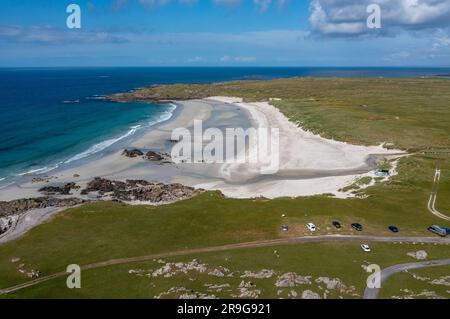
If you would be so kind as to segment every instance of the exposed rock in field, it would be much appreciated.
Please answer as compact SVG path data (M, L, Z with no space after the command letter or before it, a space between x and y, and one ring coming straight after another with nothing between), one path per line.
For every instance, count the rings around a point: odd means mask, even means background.
M73 183L68 183L63 186L47 186L40 189L39 188L39 192L43 193L46 195L71 195L71 193L70 193L72 189L77 189L81 188L77 184L72 182Z
M411 252L407 253L407 255L415 259L419 260L423 260L427 259L428 255L426 251L421 250L416 252Z
M25 212L34 209L50 207L66 207L78 205L87 201L81 199L75 198L60 199L49 197L40 197L38 198L22 199L5 202L0 202L0 217L13 215Z
M132 158L140 157L144 155L145 154L141 151L137 149L129 150L125 149L122 154L127 157Z
M210 295L194 291L194 290L189 289L182 287L172 287L167 291L160 294L156 296L154 296L155 299L159 299L165 297L172 297L174 296L179 298L180 299L214 299L218 298L214 295Z
M261 290L257 289L251 289L244 287L245 288L240 288L238 289L239 293L238 295L232 295L233 298L254 299L258 299L261 293Z
M211 276L224 277L225 273L229 273L229 269L222 267L212 267L206 264L201 263L195 259L188 263L181 263L183 262L175 263L166 263L158 269L151 272L150 275L153 277L164 277L168 278L176 275L183 274L188 274L192 272L197 272L203 274L207 274Z
M306 290L304 291L303 291L302 295L302 299L321 299L320 295L310 290Z
M273 270L270 270L264 269L258 272L245 271L241 278L250 278L263 279L267 279L272 277L275 273Z
M207 287L208 291L220 292L225 291L229 291L231 287L231 285L229 284L206 284L203 286Z
M225 275L222 271L218 269L215 269L211 271L207 274L209 275L217 277L224 277Z
M415 293L412 291L407 289L403 289L400 291L404 293L407 295L399 296L393 296L390 298L395 299L415 299L419 298L436 299L446 299L446 298L439 295L435 292L434 291L430 291L426 289L419 293Z
M17 270L20 274L24 275L29 278L37 278L40 276L40 272L38 270L30 269L26 269L24 263L22 263L18 265Z
M275 284L277 288L278 287L284 288L289 287L294 287L298 285L310 285L311 283L311 276L306 276L304 277L297 274L293 272L289 272L279 276Z
M424 277L406 270L405 272L410 274L414 279L421 281L428 281L432 279L428 277Z
M261 291L260 289L256 289L256 286L251 282L249 282L241 281L240 285L238 286L238 290L239 294L230 295L234 298L235 298L256 299L260 297Z
M336 290L340 292L342 294L355 294L356 292L356 288L352 286L348 286L346 285L338 278L320 277L315 280L316 283L321 284L321 283L325 284L327 289L330 290Z
M431 281L431 284L436 285L442 285L450 287L450 276L445 276L438 279L434 279L436 280Z

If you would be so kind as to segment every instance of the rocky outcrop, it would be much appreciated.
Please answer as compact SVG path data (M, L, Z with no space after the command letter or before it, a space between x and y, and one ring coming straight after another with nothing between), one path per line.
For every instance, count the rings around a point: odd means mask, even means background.
M82 191L82 194L86 195L92 192L98 192L99 195L105 196L109 196L114 199L122 201L138 201L155 203L172 202L193 197L200 193L199 190L179 184L171 184L155 183L142 180L128 180L125 182L117 181L113 181L97 177L87 185L87 188Z
M68 207L73 206L87 202L87 201L81 199L75 198L60 199L49 197L40 197L38 198L22 199L5 202L0 202L0 217L18 214L34 209L52 207Z
M147 151L146 157L145 155L146 159L147 159L151 161L161 161L165 159L162 155L153 151L149 151L148 153Z
M306 290L304 291L303 291L302 295L302 299L321 299L320 295L310 290Z
M428 255L426 251L421 250L416 252L411 252L407 253L407 255L417 260L424 260L428 258Z
M15 222L16 216L11 216L7 217L0 217L0 235L4 234L6 232L12 227Z
M78 189L80 188L77 184L72 182L73 183L68 183L63 186L47 186L40 189L39 188L39 192L43 193L46 195L71 195L71 190L74 189Z
M122 154L127 157L131 158L135 158L143 156L144 154L143 152L137 149L129 150L125 149Z
M169 154L165 153L161 153L153 151L148 151L148 152L144 154L144 152L138 149L128 150L125 149L122 154L127 157L130 158L136 158L141 157L147 160L155 162L160 162L164 161L164 163L170 163L171 156Z
M297 275L299 274L293 272L289 272L279 276L275 284L276 287L280 287L284 288L291 287L295 287L298 285L311 285L311 276L305 276Z
M86 195L92 192L97 192L101 195L117 191L121 191L126 189L126 183L122 182L113 181L98 177L95 178L95 179L88 183L86 188L81 192L82 195Z

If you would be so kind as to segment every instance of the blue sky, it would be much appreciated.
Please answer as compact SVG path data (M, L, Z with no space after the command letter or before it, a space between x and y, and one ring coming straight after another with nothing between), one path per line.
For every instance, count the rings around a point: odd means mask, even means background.
M226 66L450 66L450 1L446 0L174 0L74 0L24 0L20 1L2 0L0 14L0 66ZM73 2L81 7L81 29L68 29L66 25L66 7ZM365 25L368 15L366 11L368 4L380 4L382 29L370 29Z

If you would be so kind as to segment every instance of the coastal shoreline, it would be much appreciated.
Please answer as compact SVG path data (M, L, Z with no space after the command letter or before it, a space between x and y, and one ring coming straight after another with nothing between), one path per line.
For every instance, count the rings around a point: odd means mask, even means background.
M37 198L43 195L39 190L43 187L50 186L61 187L70 183L75 183L77 187L69 194L57 198L77 198L88 201L96 201L100 199L96 196L82 192L95 177L116 181L142 180L167 184L180 184L200 190L219 190L227 197L236 198L268 198L313 196L326 194L339 198L347 198L356 196L350 191L342 190L361 178L374 176L375 169L378 164L377 159L394 160L391 177L396 174L396 159L407 154L397 150L389 150L381 146L359 146L325 139L304 130L296 124L289 121L278 109L266 102L258 102L248 103L239 98L221 97L210 97L202 100L176 101L172 102L177 106L170 119L153 125L149 130L130 139L124 149L156 152L155 154L169 154L173 144L171 134L175 128L192 128L194 121L202 121L205 128L218 127L223 130L227 128L241 128L273 126L281 128L280 149L280 170L274 175L263 175L259 173L260 165L248 163L244 164L228 163L217 164L199 163L185 163L181 164L149 160L144 157L129 158L123 154L123 149L85 161L81 164L59 170L47 180L12 185L0 190L0 201L11 201L24 198ZM14 232L4 237L8 240L16 238L25 232L59 212L62 208L48 208L48 212L43 210L44 214L37 213L33 218L28 218L29 223L22 223L18 233ZM149 201L123 201L131 205L148 205ZM37 211L32 210L18 214L19 220ZM386 176L382 181L386 181L390 176ZM370 183L364 187L374 185Z
M115 180L144 179L166 183L177 183L202 189L222 191L226 196L240 198L267 197L267 198L308 196L328 194L343 198L353 195L338 191L350 184L356 179L372 174L380 159L393 159L406 154L397 150L388 150L381 146L359 146L325 139L304 130L296 124L289 121L278 109L266 102L244 102L241 98L219 97L210 97L205 99L184 101L171 101L176 107L170 119L157 123L144 132L129 139L122 149L109 153L101 154L56 171L51 175L55 178L42 182L15 184L0 190L0 201L7 201L16 199L42 196L38 191L41 186L74 182L82 188L96 176ZM221 164L170 164L152 163L142 158L131 159L122 155L123 149L138 149L163 153L170 153L172 148L171 133L176 128L192 128L194 120L203 121L204 129L209 127L232 128L264 127L268 126L281 128L281 139L280 170L275 174L266 176L258 173L261 166L248 163L244 164L227 163Z

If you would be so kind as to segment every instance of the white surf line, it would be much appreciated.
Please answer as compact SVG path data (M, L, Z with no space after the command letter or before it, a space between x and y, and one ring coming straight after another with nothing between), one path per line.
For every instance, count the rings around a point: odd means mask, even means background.
M436 205L437 195L438 185L440 180L441 172L439 168L436 168L435 176L434 178L432 191L429 198L428 205L428 210L434 215L444 220L450 221L450 217L438 211L435 206Z

